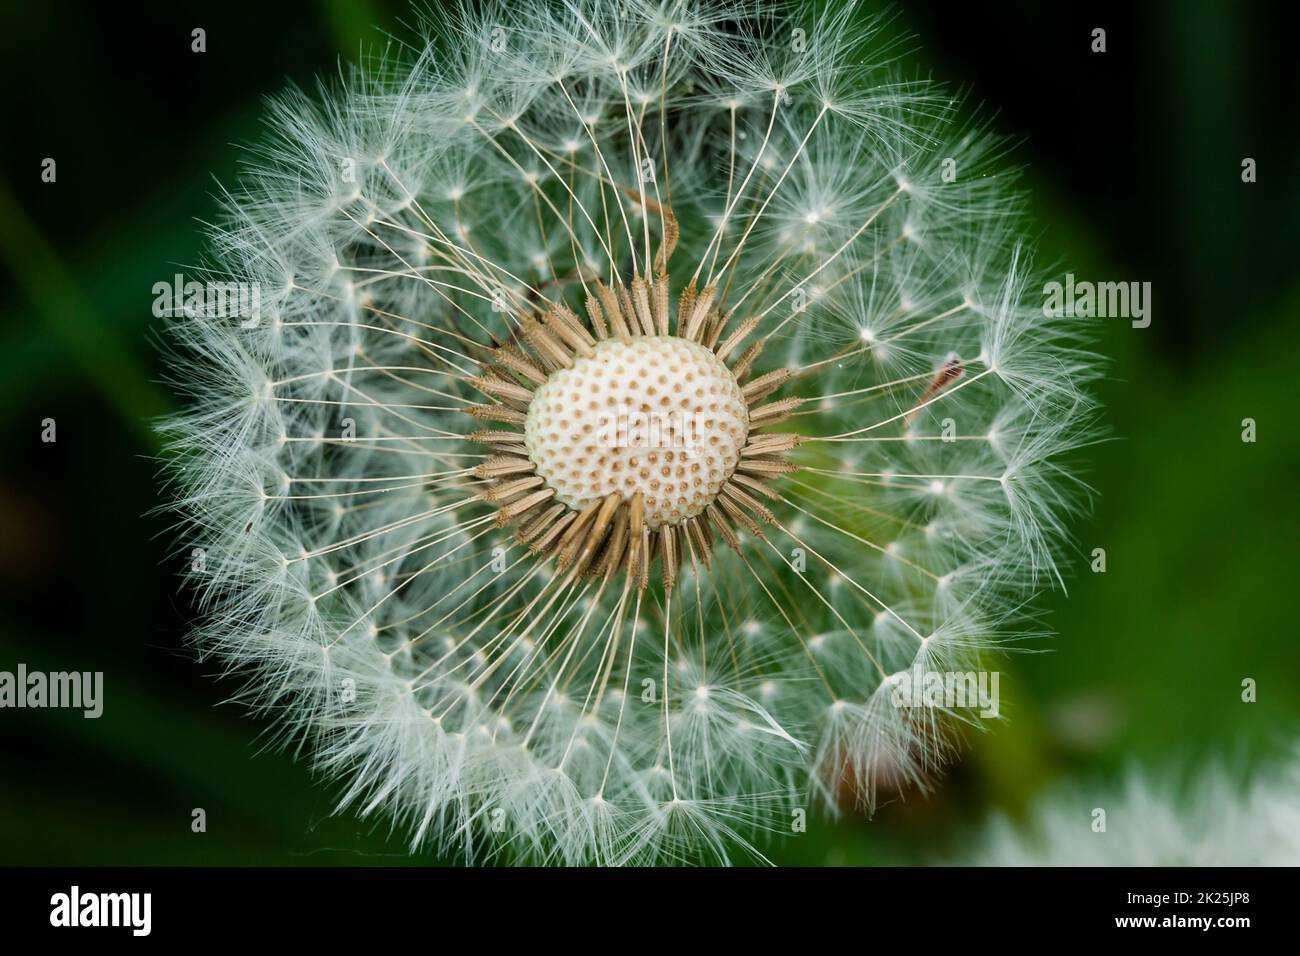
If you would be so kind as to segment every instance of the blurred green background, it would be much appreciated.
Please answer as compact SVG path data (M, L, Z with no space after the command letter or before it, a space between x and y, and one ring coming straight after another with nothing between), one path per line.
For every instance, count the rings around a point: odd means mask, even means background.
M1153 282L1153 325L1143 331L1116 320L1101 322L1098 348L1111 362L1101 393L1113 439L1087 453L1087 479L1097 491L1093 512L1078 523L1066 594L1046 596L1053 639L1004 663L1001 689L1009 722L972 738L965 756L931 796L909 794L864 818L812 819L808 833L769 846L773 862L815 865L928 861L940 857L993 808L1020 814L1038 792L1063 780L1112 778L1128 763L1189 766L1214 753L1253 758L1285 748L1300 727L1300 631L1295 622L1300 465L1295 376L1300 368L1300 141L1294 100L1300 84L1290 38L1266 4L1167 2L1048 10L1036 3L973 5L910 2L897 10L896 30L915 34L915 69L965 88L1019 144L1012 159L1025 165L1043 262L1081 277ZM304 864L420 862L384 824L330 815L338 788L313 778L304 761L260 746L265 725L222 703L231 690L183 649L190 608L169 554L167 519L149 514L158 502L151 418L172 407L152 338L151 285L199 261L202 220L213 216L215 181L233 181L244 144L259 136L260 97L292 80L305 85L411 17L401 0L335 0L295 4L181 2L148 14L61 0L0 10L4 98L0 143L0 670L104 670L106 706L99 721L68 711L0 710L0 864ZM1107 29L1107 53L1089 53L1092 28ZM189 52L193 27L207 30L207 53ZM1258 183L1241 182L1242 158L1257 159ZM1090 573L1089 554L1106 549L1107 573ZM194 807L207 810L208 832L190 832ZM57 420L57 443L40 442L44 418ZM1241 420L1255 418L1259 440L1242 443ZM1241 702L1241 681L1257 681L1258 702ZM45 157L57 160L57 182L40 182Z

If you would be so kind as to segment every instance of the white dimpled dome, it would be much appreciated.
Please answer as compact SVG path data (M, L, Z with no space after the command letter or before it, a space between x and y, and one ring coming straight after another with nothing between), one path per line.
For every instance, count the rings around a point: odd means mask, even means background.
M575 357L573 368L555 371L535 393L525 423L526 447L537 472L556 493L556 500L578 511L616 491L628 500L643 492L648 527L677 523L703 511L734 471L748 432L748 408L733 374L707 347L673 336L635 337L626 343L613 338L596 344L593 357Z

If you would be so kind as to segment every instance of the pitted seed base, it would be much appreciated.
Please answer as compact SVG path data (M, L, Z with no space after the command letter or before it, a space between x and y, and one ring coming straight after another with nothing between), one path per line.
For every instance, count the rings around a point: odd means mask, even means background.
M703 512L735 469L749 432L747 404L732 373L707 347L673 336L641 337L625 342L614 338L598 342L591 357L574 357L573 368L556 371L534 393L525 422L525 444L536 471L556 493L556 501L578 511L616 491L628 501L640 491L644 496L646 525L651 529L679 522Z

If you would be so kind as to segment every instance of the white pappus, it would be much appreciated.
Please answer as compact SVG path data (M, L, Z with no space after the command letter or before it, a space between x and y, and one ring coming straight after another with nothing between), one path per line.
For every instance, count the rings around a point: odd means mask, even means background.
M183 551L206 554L190 575L202 609L197 645L245 677L243 699L277 716L288 738L308 742L322 772L351 781L345 800L363 814L388 811L420 846L517 861L618 864L731 859L817 802L873 804L884 788L929 781L951 753L958 728L981 725L974 707L901 708L890 703L891 674L973 670L1022 630L1028 593L1054 580L1065 520L1081 490L1060 458L1090 437L1092 359L1079 320L1043 317L1021 236L1021 204L995 138L958 118L962 105L935 83L904 79L886 25L855 7L664 0L524 0L436 14L414 45L394 42L315 94L283 94L213 237L212 274L260 289L258 322L188 316L171 323L172 378L190 405L167 424L169 479ZM633 428L604 428L612 414L632 416Z

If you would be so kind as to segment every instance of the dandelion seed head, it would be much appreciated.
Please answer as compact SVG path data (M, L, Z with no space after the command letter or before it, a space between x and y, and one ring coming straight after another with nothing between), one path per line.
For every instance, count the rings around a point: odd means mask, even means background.
M963 122L951 97L931 82L902 80L882 23L845 2L814 18L732 2L525 2L430 14L409 54L387 47L314 96L291 90L271 104L268 136L211 234L212 272L263 291L258 322L184 316L173 322L173 380L190 405L165 425L182 554L201 547L207 560L189 575L203 617L197 645L246 679L240 699L279 718L285 739L307 741L322 773L345 782L344 805L396 818L413 843L481 859L608 864L723 860L782 824L813 794L836 806L845 780L865 808L882 788L928 785L954 752L948 729L969 714L898 709L889 699L896 676L992 653L1030 592L1052 580L1077 490L1062 459L1088 437L1094 364L1077 329L1036 309L1018 196L986 128ZM609 408L644 417L657 438L602 427ZM940 179L943 158L956 157L963 176ZM794 25L807 32L803 51L789 48Z
M1290 752L1253 768L1216 759L1192 772L1130 767L1121 782L1077 781L1041 794L1020 826L1000 814L987 821L955 862L980 866L1110 866L1143 867L1295 866L1300 860L1300 745L1292 745Z

